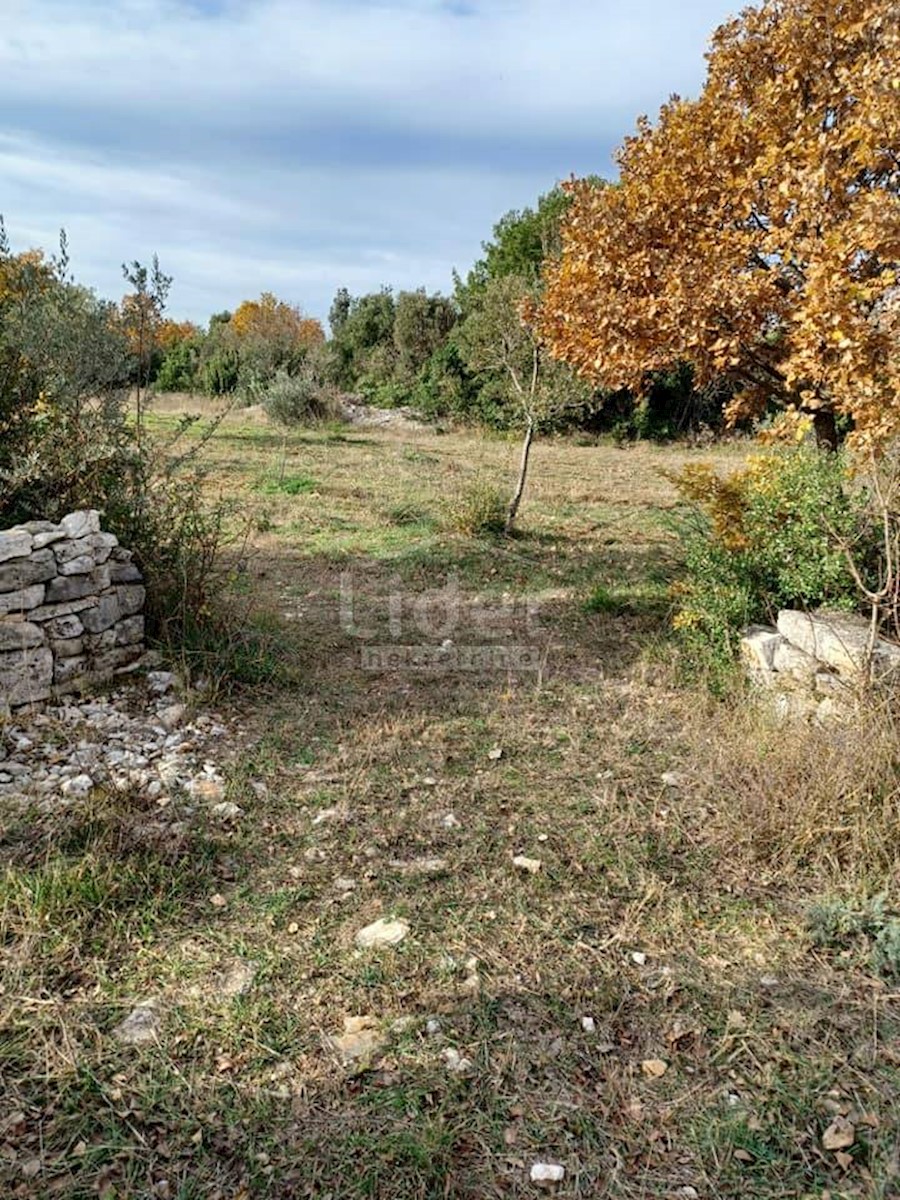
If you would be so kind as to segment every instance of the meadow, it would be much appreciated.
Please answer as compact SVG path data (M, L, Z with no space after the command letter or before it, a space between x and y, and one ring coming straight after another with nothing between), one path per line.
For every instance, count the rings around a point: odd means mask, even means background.
M227 724L226 795L240 812L224 824L173 796L177 825L151 838L149 803L100 791L22 824L6 814L0 928L5 962L0 1002L0 1179L9 1197L406 1198L535 1196L534 1163L565 1167L551 1194L568 1197L895 1197L900 1187L897 1134L900 995L872 970L862 933L817 945L809 932L809 905L837 895L851 906L897 872L889 797L872 809L873 771L887 778L893 750L883 718L851 731L777 727L738 693L723 699L683 677L670 631L670 584L678 567L677 498L661 472L700 458L697 450L560 438L538 442L518 536L503 540L448 532L448 513L474 479L508 486L517 445L500 437L402 426L368 429L345 425L281 432L254 411L236 410L207 445L209 494L237 497L250 542L230 563L235 619L258 631L243 688L188 695ZM123 1046L111 1032L137 1003L152 998L160 1021L153 1042ZM360 948L357 932L382 918L406 923L395 945ZM742 443L703 452L702 459L733 466L746 453ZM157 433L176 426L175 402L153 413Z

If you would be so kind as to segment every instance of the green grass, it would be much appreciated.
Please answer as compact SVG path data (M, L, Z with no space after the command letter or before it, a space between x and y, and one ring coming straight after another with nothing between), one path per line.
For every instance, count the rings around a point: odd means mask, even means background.
M246 655L243 689L215 700L230 729L220 753L241 818L223 827L179 801L169 806L98 792L65 808L19 809L0 801L0 1195L45 1198L375 1197L384 1200L533 1196L531 1163L563 1162L566 1198L754 1197L895 1196L900 1084L900 1004L857 943L815 945L804 922L811 903L825 895L896 894L899 872L889 787L871 809L835 785L828 808L804 818L817 768L835 774L854 746L800 745L679 685L667 632L668 589L679 555L665 516L674 500L656 468L685 461L691 452L538 443L517 539L486 539L448 531L438 519L445 499L480 478L505 491L515 469L516 445L457 433L313 430L281 436L250 415L234 413L210 443L210 483L263 513L243 581L254 637L229 629L204 647L210 668L225 655ZM359 654L368 642L438 645L448 636L454 644L537 645L537 669L367 672ZM369 1068L342 1065L328 1043L356 1015L378 1022L384 1051ZM122 1047L111 1032L139 1000L156 999L161 1022L158 1042ZM397 948L361 951L355 932L382 916L404 917L411 932ZM849 1162L822 1148L822 1132L839 1110L855 1118ZM223 986L235 964L254 964L253 982L238 996ZM285 464L283 477L316 483L261 493ZM473 1063L466 1075L447 1070L449 1048ZM451 633L438 632L449 594L457 603ZM535 876L513 867L518 853L542 860ZM350 583L355 626L347 628L339 605ZM62 744L75 735L62 725L42 731ZM686 776L677 790L660 782L671 768ZM641 1068L649 1058L668 1064L658 1079ZM870 760L883 751L860 734Z

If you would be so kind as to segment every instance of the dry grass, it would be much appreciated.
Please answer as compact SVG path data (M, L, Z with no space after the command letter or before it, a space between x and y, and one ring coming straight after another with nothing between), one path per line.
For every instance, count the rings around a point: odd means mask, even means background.
M893 887L893 732L863 726L849 739L771 730L741 704L728 707L677 687L666 633L666 583L676 553L664 520L672 492L655 468L678 465L690 452L539 444L519 538L506 543L445 534L434 519L445 496L476 478L505 486L515 464L515 444L457 434L337 430L282 437L236 413L214 439L212 486L239 493L257 508L259 538L243 586L282 615L291 684L233 699L228 716L240 733L228 790L245 814L233 828L212 828L197 813L175 839L147 840L148 814L124 801L94 796L59 823L5 820L0 933L5 970L0 1008L0 1175L9 1196L490 1198L537 1195L527 1173L535 1160L564 1163L560 1197L707 1197L896 1196L900 1004L862 956L813 947L804 929L805 906L824 893ZM529 645L537 654L528 670L364 670L362 648L391 641L398 619L404 645ZM372 1016L384 1032L384 1053L368 1070L348 1070L328 1047L347 1016ZM154 995L163 1019L158 1045L122 1048L109 1032L136 1001ZM393 949L359 951L355 931L380 916L404 917L411 934ZM843 1159L822 1147L822 1133L838 1111L852 1118L856 1138ZM256 964L253 986L238 997L224 983L240 962ZM468 1073L451 1073L441 1053L451 1048L472 1062ZM445 632L448 577L456 590L457 623ZM514 868L517 853L542 860L537 875ZM289 492L265 485L299 477L313 482ZM673 768L684 776L677 789L660 781ZM667 1063L657 1078L642 1067L651 1058Z

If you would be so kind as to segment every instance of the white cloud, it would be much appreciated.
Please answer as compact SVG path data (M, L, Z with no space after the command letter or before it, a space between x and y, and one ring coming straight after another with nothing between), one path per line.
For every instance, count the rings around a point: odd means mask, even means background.
M290 296L321 315L337 285L364 288L386 282L448 287L451 266L466 268L502 211L532 201L560 175L610 169L608 155L640 111L653 110L671 92L698 89L707 34L730 10L727 1L703 0L681 7L661 0L472 0L158 0L0 0L0 195L13 238L49 240L60 223L69 227L76 268L102 290L118 294L118 262L157 250L176 279L171 305L199 317L264 287L304 290Z

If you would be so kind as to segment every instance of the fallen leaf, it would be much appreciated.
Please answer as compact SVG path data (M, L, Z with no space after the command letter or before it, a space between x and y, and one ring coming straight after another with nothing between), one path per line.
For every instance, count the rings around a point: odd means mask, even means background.
M642 1072L646 1077L654 1079L662 1077L668 1069L668 1063L661 1059L657 1058L651 1058L643 1061L641 1065Z
M822 1144L824 1149L832 1151L846 1149L854 1144L856 1135L855 1126L843 1116L837 1116L825 1131L822 1137Z
M734 1156L739 1162L750 1163L754 1161L753 1155L745 1149L738 1149L734 1151Z

